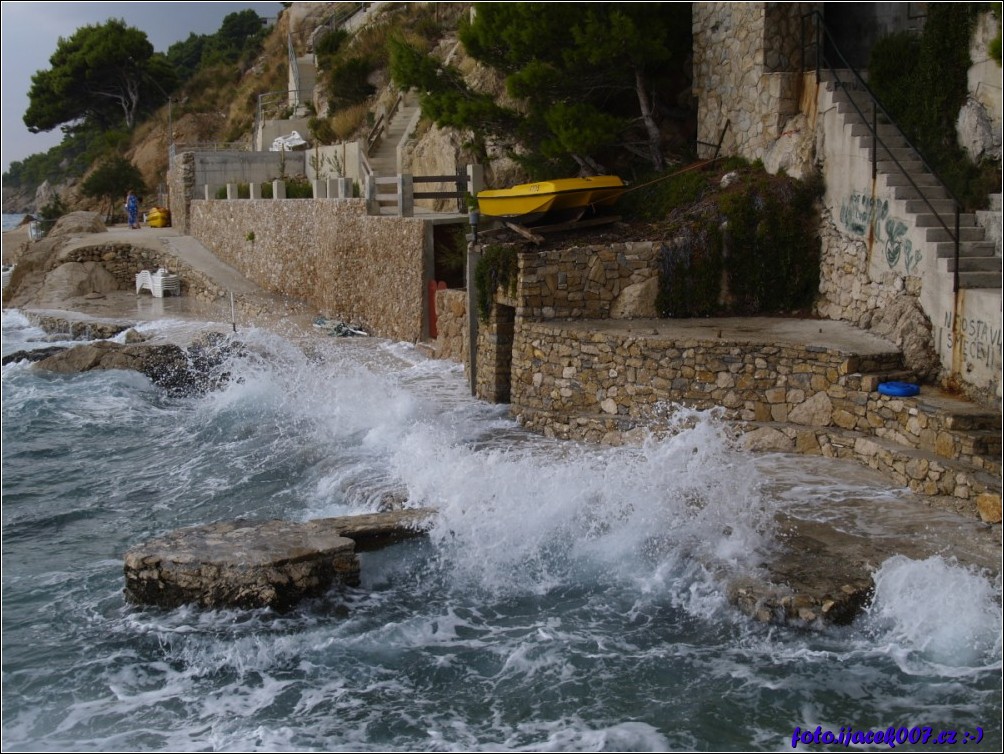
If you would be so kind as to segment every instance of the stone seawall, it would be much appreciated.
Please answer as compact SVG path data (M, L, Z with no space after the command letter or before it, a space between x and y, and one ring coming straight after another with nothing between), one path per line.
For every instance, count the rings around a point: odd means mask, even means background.
M863 409L868 394L861 391L861 372L886 370L897 365L899 356L895 349L877 350L868 356L850 355L824 346L784 344L756 340L756 319L749 319L750 336L745 342L703 335L683 336L660 333L658 320L638 320L630 324L635 335L606 327L604 322L523 323L516 335L513 354L513 412L527 417L527 425L557 436L577 435L564 417L587 415L611 419L610 428L627 427L654 420L660 404L680 403L701 409L722 406L730 419L869 429ZM584 439L603 440L594 429Z
M419 218L367 216L364 200L310 199L275 200L193 201L190 208L191 235L263 289L304 300L324 314L363 326L374 335L410 342L418 341L428 333L425 281L432 277L432 223Z
M855 459L885 473L916 492L971 501L988 491L1000 495L1000 427L971 431L987 419L977 407L970 412L946 398L899 399L877 394L877 385L900 366L900 351L879 338L858 332L854 349L840 348L842 322L797 322L806 344L770 336L770 320L709 320L729 332L716 331L699 322L658 320L520 323L513 336L511 397L512 413L523 426L551 437L615 444L639 441L652 432L658 435L669 428L674 405L718 410L747 433L749 447Z

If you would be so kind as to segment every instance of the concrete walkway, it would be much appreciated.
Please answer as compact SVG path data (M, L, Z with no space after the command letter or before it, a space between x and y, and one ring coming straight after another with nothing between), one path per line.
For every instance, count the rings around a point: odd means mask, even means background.
M124 225L109 226L106 233L77 235L68 241L62 252L94 245L124 244L168 254L214 281L220 289L231 291L240 302L253 302L252 306L243 308L261 312L269 312L283 320L284 329L292 336L309 327L315 313L302 304L264 290L217 257L196 239L173 228L149 228L131 229ZM72 296L58 297L58 303L48 302L39 306L24 308L52 315L59 311L71 311L93 318L133 319L137 321L149 321L167 317L194 320L229 320L229 306L225 301L211 310L190 296L155 298L145 293L137 294L132 290L111 291L98 298Z

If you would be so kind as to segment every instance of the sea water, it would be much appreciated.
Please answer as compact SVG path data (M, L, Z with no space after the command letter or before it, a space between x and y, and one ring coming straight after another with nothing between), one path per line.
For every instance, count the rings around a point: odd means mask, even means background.
M220 391L184 397L167 393L133 372L48 375L20 361L3 367L3 750L500 750L527 751L824 749L812 736L881 730L905 737L904 749L1001 749L1001 580L953 561L951 548L916 561L899 555L877 565L875 605L851 627L815 630L759 625L734 611L723 596L728 574L756 572L775 546L777 512L836 517L877 536L920 503L853 463L741 452L713 414L681 412L680 434L633 448L605 448L548 440L517 428L503 408L472 400L460 367L426 359L409 346L367 338L322 340L306 349L269 333L240 332L248 350L224 367L232 378ZM376 510L389 497L435 507L441 512L431 536L362 555L362 585L308 601L291 612L141 608L123 602L122 555L129 547L178 527L239 518L300 520ZM50 344L17 311L3 316L3 353ZM141 326L154 333L192 325L167 320ZM932 746L941 731L954 731L958 746ZM932 728L928 746L908 741Z

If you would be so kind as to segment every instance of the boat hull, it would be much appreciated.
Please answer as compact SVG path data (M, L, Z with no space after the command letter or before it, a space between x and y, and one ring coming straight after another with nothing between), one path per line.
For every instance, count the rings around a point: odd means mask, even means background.
M544 218L565 219L576 219L588 211L613 205L623 192L625 187L623 182L618 176L596 176L584 178L560 179L519 185L504 189L480 191L477 196L480 212L485 216L520 222L525 224L539 221Z

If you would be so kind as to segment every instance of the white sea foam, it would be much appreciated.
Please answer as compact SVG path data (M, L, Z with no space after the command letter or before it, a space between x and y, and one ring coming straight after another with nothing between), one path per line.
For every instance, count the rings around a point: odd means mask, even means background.
M930 672L933 668L947 674L1001 664L1002 640L1001 586L999 576L995 584L985 575L947 561L938 555L919 562L898 554L887 560L875 574L875 598L868 612L869 621L878 639L886 643L886 649L906 673Z

